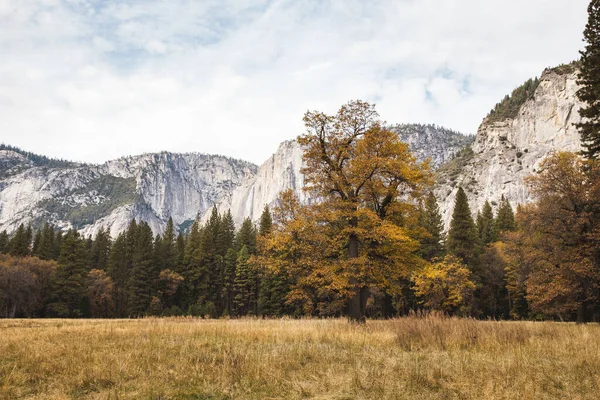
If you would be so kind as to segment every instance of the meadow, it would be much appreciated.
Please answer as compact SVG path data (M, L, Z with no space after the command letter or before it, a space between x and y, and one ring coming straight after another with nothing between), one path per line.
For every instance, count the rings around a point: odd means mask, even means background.
M184 318L117 320L0 320L0 399L394 399L591 399L600 397L600 326L596 324L579 325L549 322L497 322L434 316L369 321L364 325L350 324L345 319L322 320L263 320L255 319L209 320Z

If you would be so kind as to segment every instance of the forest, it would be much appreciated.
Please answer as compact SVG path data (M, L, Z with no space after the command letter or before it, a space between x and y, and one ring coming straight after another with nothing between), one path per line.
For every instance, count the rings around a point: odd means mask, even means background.
M518 206L515 212L504 197L494 214L492 205L487 201L474 219L462 187L457 190L450 228L445 234L440 209L430 188L431 174L426 163L419 165L396 135L379 125L372 104L352 101L333 117L318 113L306 113L308 133L300 139L305 147L307 189L323 200L310 205L301 204L292 191L283 192L272 210L266 206L257 225L247 218L237 230L230 212L219 213L215 206L206 222L197 219L187 233L176 233L171 218L164 233L154 236L147 222L133 220L126 231L113 238L102 228L94 238L81 236L75 229L63 232L47 224L37 230L21 225L11 237L5 232L0 233L0 312L3 317L42 317L97 318L189 315L215 318L249 316L272 317L314 317L387 318L419 311L438 311L451 315L490 319L540 319L598 321L598 283L600 279L599 219L600 177L596 160L585 160L572 153L556 153L543 162L541 172L527 180L538 202ZM318 133L329 129L337 123L328 136L331 159L325 167ZM338 125L346 122L366 129L351 143Z

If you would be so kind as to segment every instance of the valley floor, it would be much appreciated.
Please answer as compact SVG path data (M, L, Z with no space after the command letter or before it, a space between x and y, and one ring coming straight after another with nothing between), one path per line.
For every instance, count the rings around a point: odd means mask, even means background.
M350 324L344 320L210 320L179 318L128 320L0 320L0 399L59 399L294 399L307 398L330 399L522 399L566 398L577 399L598 398L600 391L600 326L596 324L581 325L545 322L489 322L435 317L421 318L411 317L385 321L368 321L365 326Z

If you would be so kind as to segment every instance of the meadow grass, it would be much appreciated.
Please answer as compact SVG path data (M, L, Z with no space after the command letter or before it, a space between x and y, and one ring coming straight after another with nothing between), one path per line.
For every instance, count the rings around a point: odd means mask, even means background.
M126 320L0 320L0 398L7 399L300 399L538 399L550 398L600 399L600 327L596 324L581 325L547 322L498 322L428 316L369 322L365 325L350 324L344 319L324 320L261 320L257 319L217 320L178 318Z

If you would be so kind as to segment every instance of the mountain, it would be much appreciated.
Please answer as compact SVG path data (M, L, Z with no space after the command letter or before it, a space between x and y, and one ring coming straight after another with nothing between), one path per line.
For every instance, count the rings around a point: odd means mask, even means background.
M81 164L51 159L8 146L0 147L0 230L14 231L21 223L37 226L46 220L63 229L76 228L86 235L93 235L102 226L108 228L113 237L126 228L132 218L146 220L155 233L163 231L169 216L181 230L187 228L196 216L206 217L214 204L221 212L230 209L236 223L240 224L245 217L257 220L266 204L272 204L282 190L294 189L303 201L310 200L303 191L302 160L302 151L297 141L282 142L274 154L260 166L244 161L221 156L196 153L178 154L166 152L125 157L98 165ZM434 165L438 165L472 141L473 137L431 125L396 125L392 128L408 143L421 160L431 156Z
M580 136L573 124L581 121L579 110L581 106L575 95L579 87L577 83L577 63L573 63L553 68L546 69L538 80L529 80L498 104L483 121L478 130L473 145L437 170L435 192L447 228L449 224L457 189L461 185L467 194L472 213L476 213L487 199L494 206L498 205L503 194L515 208L518 203L524 203L534 200L523 179L538 170L540 162L551 153L558 150L567 151L580 151Z

